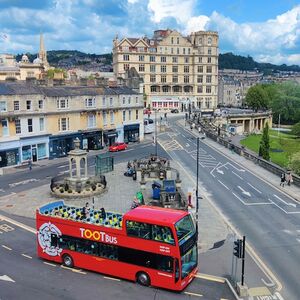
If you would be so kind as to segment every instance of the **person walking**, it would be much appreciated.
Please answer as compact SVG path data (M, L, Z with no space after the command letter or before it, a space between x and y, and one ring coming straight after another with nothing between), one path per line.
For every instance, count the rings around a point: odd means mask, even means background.
M285 173L282 173L281 175L280 186L284 187L284 185L286 180L285 176L286 178Z
M290 186L293 181L291 172L289 172L286 176L286 181L288 186Z
M31 158L28 163L29 170L31 171L32 169L32 163Z

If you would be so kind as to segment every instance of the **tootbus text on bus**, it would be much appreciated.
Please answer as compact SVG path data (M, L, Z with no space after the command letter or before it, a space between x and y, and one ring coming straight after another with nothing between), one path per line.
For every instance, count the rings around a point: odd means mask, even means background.
M193 279L198 269L197 231L193 217L189 212L150 206L140 206L123 214L108 212L92 209L86 214L82 208L67 205L62 201L57 201L46 205L36 210L37 248L38 256L44 259L61 263L69 267L78 267L121 278L134 281L146 286L150 285L177 291L183 290Z

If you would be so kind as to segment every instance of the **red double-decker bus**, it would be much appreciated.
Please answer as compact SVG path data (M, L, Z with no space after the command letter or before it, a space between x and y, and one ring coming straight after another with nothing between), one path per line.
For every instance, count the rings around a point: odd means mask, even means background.
M80 208L66 205L62 200L44 206L36 210L37 242L37 248L38 256L45 259L61 263L68 267L78 267L134 281L146 286L150 285L173 290L181 291L192 281L197 271L198 252L197 247L197 230L192 216L185 211L148 206L140 206L124 214L115 213L96 210L90 210L87 214Z

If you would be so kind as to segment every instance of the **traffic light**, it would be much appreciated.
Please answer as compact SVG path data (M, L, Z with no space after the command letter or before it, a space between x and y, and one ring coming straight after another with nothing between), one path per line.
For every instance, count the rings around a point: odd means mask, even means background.
M238 258L242 258L242 242L244 242L240 239L239 239L235 241L234 242L234 253L233 251L234 256L236 256Z

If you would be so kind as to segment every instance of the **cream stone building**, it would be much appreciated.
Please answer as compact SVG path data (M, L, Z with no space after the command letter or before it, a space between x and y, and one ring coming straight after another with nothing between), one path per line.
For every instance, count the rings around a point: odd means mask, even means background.
M96 150L106 145L110 145L116 141L121 142L132 142L142 140L144 136L142 95L126 87L120 87L110 81L110 86L103 87L75 86L44 86L28 82L18 81L16 82L0 82L0 167L20 164L29 160L36 161L42 159L66 156L73 147L74 139L78 138L81 143L81 147L85 149Z
M113 69L116 76L124 78L126 71L133 66L143 79L144 85L144 105L151 108L167 110L175 108L182 109L200 109L204 112L211 112L217 105L218 81L218 32L204 31L192 32L189 36L185 37L177 31L168 29L169 30L156 30L152 38L129 38L125 37L120 40L116 37L113 41Z
M28 58L24 53L20 62L17 62L14 56L9 54L0 54L0 80L25 80L28 78L33 78L38 79L42 78L43 74L50 68L49 64L47 60L47 53L45 49L43 36L41 33L40 38L40 48L39 53L36 59L31 63Z

